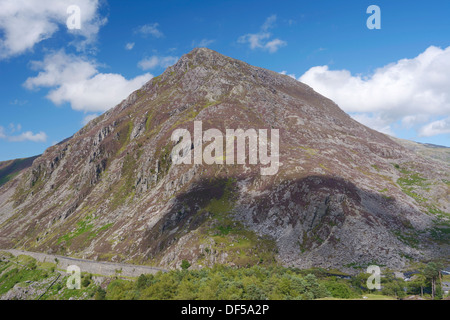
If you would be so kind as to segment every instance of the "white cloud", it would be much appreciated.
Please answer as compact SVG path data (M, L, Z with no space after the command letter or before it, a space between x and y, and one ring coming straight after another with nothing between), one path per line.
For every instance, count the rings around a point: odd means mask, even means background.
M262 48L264 48L263 40L269 38L271 34L269 33L259 33L255 34L247 34L243 36L241 36L238 40L239 43L249 43L251 49Z
M100 5L98 0L2 0L0 3L0 34L3 33L0 39L0 59L2 59L21 54L32 49L38 43L49 38L57 31L61 28L65 28L68 32L81 36L83 40L78 39L72 43L79 49L83 48L88 44L94 42L101 26L106 23L106 19L100 17L98 11ZM76 5L80 7L81 30L69 30L65 24L69 16L66 9L71 5Z
M158 67L166 68L176 63L178 59L178 57L172 56L152 56L141 60L138 64L138 65L141 69L146 70L152 69Z
M98 117L98 114L92 114L85 116L83 119L82 124L85 125L91 121L92 120Z
M262 32L263 31L266 31L272 28L274 25L276 21L276 15L271 15L266 19L264 23L261 27Z
M249 33L242 36L238 38L238 43L248 43L251 49L259 49L266 50L272 53L276 52L280 47L287 45L286 41L277 38L270 40L272 35L269 31L274 25L276 21L276 15L272 15L265 20L264 24L260 27L260 32L253 34Z
M450 56L450 47L443 49L431 46L415 58L409 59L403 59L385 66L374 71L372 75L365 77L361 75L353 75L347 70L329 70L328 66L317 66L310 69L298 79L298 80L311 86L315 90L335 101L345 112L360 114L354 117L363 120L374 128L389 130L391 125L399 120L405 128L416 128L431 119L441 118L450 114ZM433 135L446 132L444 128L447 122L440 120L429 124L421 131L423 135Z
M211 44L215 42L215 40L213 39L209 39L203 38L205 39L201 39L198 43L197 41L192 41L191 46L194 47L207 47L211 45Z
M45 132L41 132L34 134L30 131L27 131L19 135L8 135L5 133L5 129L1 126L0 127L0 139L3 139L12 142L21 142L25 141L40 142L44 142L47 140L47 136Z
M22 127L21 124L19 124L15 125L14 123L10 123L9 126L10 132L12 133L21 131Z
M448 117L443 119L432 122L420 128L419 132L419 136L424 137L428 137L437 135L442 134L450 134L450 117Z
M393 136L395 136L395 134L392 130L390 123L389 125L389 120L383 119L382 115L376 114L376 115L364 113L361 113L357 114L351 114L352 118L361 123L373 129L386 134Z
M43 132L42 131L38 133L34 134L30 131L28 131L16 136L12 136L8 137L8 140L14 142L30 141L35 142L45 142L47 139L47 135Z
M296 79L296 78L295 74L287 74L287 71L282 71L278 73L281 73L279 74L287 75L292 78L295 79Z
M281 47L286 45L287 43L284 41L279 39L275 39L268 42L264 45L264 48L268 50L270 53L274 53L275 52Z
M43 61L32 63L34 69L41 70L37 76L28 78L24 84L27 89L38 89L42 87L52 88L46 97L58 106L65 102L69 102L74 110L89 112L102 112L117 105L132 92L138 89L149 80L152 78L152 74L147 73L130 80L125 79L122 75L110 73L99 73L95 63L84 58L66 54L63 50L46 56Z
M153 24L148 24L141 26L136 29L135 33L139 33L143 35L150 35L156 38L160 38L164 36L164 34L158 29L159 25L158 23L151 23Z
M125 45L125 49L128 50L132 50L134 47L135 43L133 41L132 43L128 43Z

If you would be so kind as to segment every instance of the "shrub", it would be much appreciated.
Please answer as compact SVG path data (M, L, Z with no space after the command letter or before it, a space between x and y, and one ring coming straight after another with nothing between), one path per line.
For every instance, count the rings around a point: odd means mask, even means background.
M347 299L354 298L358 296L355 292L353 292L349 286L344 283L336 281L337 280L330 280L325 283L325 286L328 291L332 297L343 299Z
M83 276L83 279L81 283L83 287L88 287L90 285L91 281L90 277L89 276L85 276L84 278Z
M191 265L187 260L182 260L181 267L183 270L187 270Z
M106 291L100 287L98 287L95 293L94 299L97 300L106 300Z

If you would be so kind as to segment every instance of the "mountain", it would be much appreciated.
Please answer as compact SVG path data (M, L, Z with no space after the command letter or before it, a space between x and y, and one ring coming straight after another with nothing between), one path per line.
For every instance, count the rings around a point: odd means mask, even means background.
M0 164L0 186L4 184L9 181L17 175L23 170L31 166L33 162L38 156L34 156L34 157L25 158L6 161L1 161Z
M403 146L419 155L430 158L434 160L442 161L450 164L450 147L447 147L438 145L422 143L391 137L395 141Z
M369 264L401 269L411 262L436 259L449 259L450 164L420 156L388 137L353 120L332 101L322 96L306 85L284 75L250 65L205 48L196 48L112 109L90 122L69 139L46 150L30 167L0 188L0 248L13 248L85 258L153 265L168 268L180 266L182 260L188 260L194 268L219 263L238 266L279 263L288 266L334 268L349 272ZM244 164L233 164L217 148L212 160L225 163L178 164L170 153L176 148L182 149L178 156L194 153L203 145L195 138L195 129L201 121L203 133L226 134L227 129L255 130L260 139L267 132L271 154L276 156L276 129L279 135L279 162L266 163L260 155L256 164L249 164L255 146L248 141L248 155ZM193 141L171 137L176 129L186 129L194 137ZM271 164L276 164L272 174L262 174Z

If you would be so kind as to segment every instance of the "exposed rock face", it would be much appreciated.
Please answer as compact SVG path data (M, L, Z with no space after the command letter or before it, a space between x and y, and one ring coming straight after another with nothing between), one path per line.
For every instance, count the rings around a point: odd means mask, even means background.
M333 102L292 78L229 58L201 47L185 55L173 66L132 94L120 104L91 122L67 141L50 148L28 169L0 188L0 247L31 250L115 261L155 264L164 267L178 267L182 259L188 259L194 267L223 263L238 265L279 262L300 267L318 266L351 271L354 266L376 263L398 269L411 261L449 257L448 220L450 209L450 165L414 154L384 135L355 122ZM214 127L224 133L228 129L280 129L280 167L276 175L260 176L260 164L230 165L172 164L170 152L175 144L170 138L174 129L183 128L193 131L193 121L203 121L203 131Z

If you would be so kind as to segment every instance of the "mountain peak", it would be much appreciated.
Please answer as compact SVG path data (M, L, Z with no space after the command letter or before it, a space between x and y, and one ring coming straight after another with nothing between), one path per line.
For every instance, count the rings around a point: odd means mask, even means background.
M195 48L191 50L188 54L189 55L206 54L217 54L221 55L221 54L213 50L206 47L195 47Z
M190 59L196 60L197 59L208 59L212 57L218 58L220 57L224 58L228 58L226 56L215 51L205 47L196 47L188 53L183 56L187 56Z
M170 73L173 71L172 68L175 70L181 70L184 72L187 70L201 65L205 67L212 67L210 68L219 67L224 67L228 63L234 61L238 62L238 60L233 59L205 47L196 47L188 53L183 55L173 66L168 68Z

